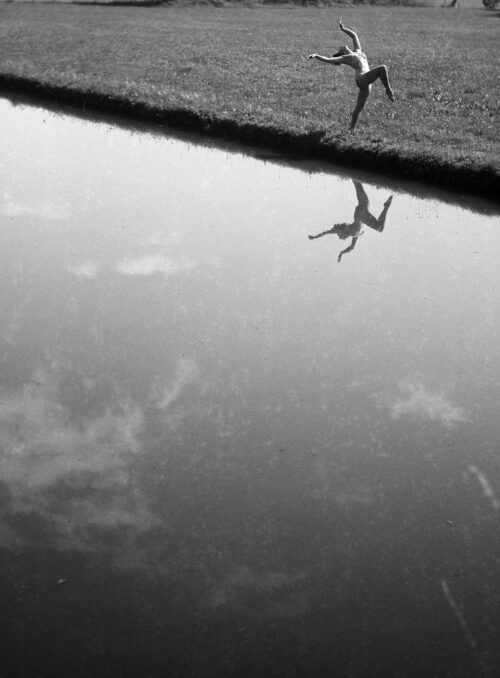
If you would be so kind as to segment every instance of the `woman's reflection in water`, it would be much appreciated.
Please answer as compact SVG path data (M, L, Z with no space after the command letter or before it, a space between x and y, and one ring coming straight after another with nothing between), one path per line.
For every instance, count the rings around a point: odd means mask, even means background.
M328 234L336 234L340 239L352 238L351 244L338 255L338 262L340 263L343 255L353 250L359 237L362 235L362 225L364 224L379 232L383 231L387 214L392 201L392 195L388 198L378 219L371 214L369 210L369 200L363 186L359 181L353 180L356 192L358 203L354 212L354 221L350 223L335 224L332 228L316 235L308 235L310 240L318 238Z

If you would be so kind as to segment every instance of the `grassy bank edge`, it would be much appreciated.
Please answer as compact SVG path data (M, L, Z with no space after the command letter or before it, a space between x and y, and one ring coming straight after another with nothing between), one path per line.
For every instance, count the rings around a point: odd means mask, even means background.
M323 140L320 133L299 134L255 124L242 124L233 120L204 115L185 108L163 108L132 101L124 97L107 95L96 91L52 85L37 80L4 73L0 75L0 92L28 95L42 101L88 109L166 126L180 128L209 135L265 147L319 159L348 167L376 172L401 179L417 181L454 192L481 196L500 204L500 174L491 166L472 168L416 155L402 155L394 151L353 148L338 143L333 139Z

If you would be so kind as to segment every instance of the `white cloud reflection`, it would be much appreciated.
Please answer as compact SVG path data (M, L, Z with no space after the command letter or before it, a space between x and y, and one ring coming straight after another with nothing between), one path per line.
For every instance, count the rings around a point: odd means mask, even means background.
M187 270L193 270L196 266L196 261L189 259L181 259L177 260L161 255L151 255L134 258L125 259L115 265L115 270L119 273L126 275L141 276L148 276L158 274L169 276L175 273Z
M193 270L196 266L196 262L191 259L175 259L161 255L149 255L140 257L124 259L110 266L110 270L121 275L147 277L145 276L161 275L167 277L183 271ZM96 278L100 271L105 268L100 262L87 261L67 266L68 272L78 277L92 279Z
M57 392L45 379L37 380L40 386L26 385L19 393L9 396L3 393L0 409L0 477L9 489L11 512L19 514L34 513L50 522L55 547L91 551L94 547L95 530L107 528L126 528L137 534L150 529L158 520L147 510L148 500L134 483L129 463L140 451L138 437L144 426L144 416L137 406L127 405L116 411L108 411L80 425L73 423L64 407L58 403ZM57 500L59 489L65 498Z
M430 419L432 421L440 423L447 428L459 423L467 422L469 418L464 409L452 403L445 393L428 390L421 382L406 378L399 383L400 396L389 404L391 418L398 419L405 416Z
M151 574L161 574L164 567L154 553L159 548L158 539L143 541L147 534L163 534L170 530L163 516L152 509L149 493L141 474L148 462L145 435L147 427L145 410L163 413L179 399L183 388L197 378L198 370L193 360L181 357L175 364L174 374L160 392L146 401L143 407L124 399L95 416L76 423L62 398L57 384L41 371L17 393L0 393L0 485L3 513L0 522L0 546L39 544L40 540L52 548L93 553L108 552L116 564L123 568L140 568ZM39 538L18 525L34 518L42 526Z
M68 216L68 212L63 207L52 202L45 202L33 205L18 203L8 201L2 207L1 212L4 216L12 218L18 217L29 216L37 217L45 221L54 220L59 220L64 219Z
M90 261L68 266L67 271L78 277L84 277L90 279L94 279L97 275L100 267L98 263Z

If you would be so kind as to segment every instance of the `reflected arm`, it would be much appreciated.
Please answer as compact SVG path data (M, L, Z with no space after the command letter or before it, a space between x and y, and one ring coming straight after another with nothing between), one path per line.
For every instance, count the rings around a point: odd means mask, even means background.
M310 240L319 238L324 236L328 234L335 234L335 227L333 227L333 228L320 233L316 235L309 235L308 238Z
M360 236L356 236L352 238L351 245L342 251L340 253L338 257L338 263L340 263L343 255L346 253L351 252L354 248Z

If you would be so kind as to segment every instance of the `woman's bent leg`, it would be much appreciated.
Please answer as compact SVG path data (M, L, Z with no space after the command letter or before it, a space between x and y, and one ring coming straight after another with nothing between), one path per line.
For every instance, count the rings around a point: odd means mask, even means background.
M389 81L387 69L385 65L381 65L374 68L367 72L357 76L357 82L360 87L365 87L371 84L380 78L386 90L387 95L391 101L394 101L394 95Z

